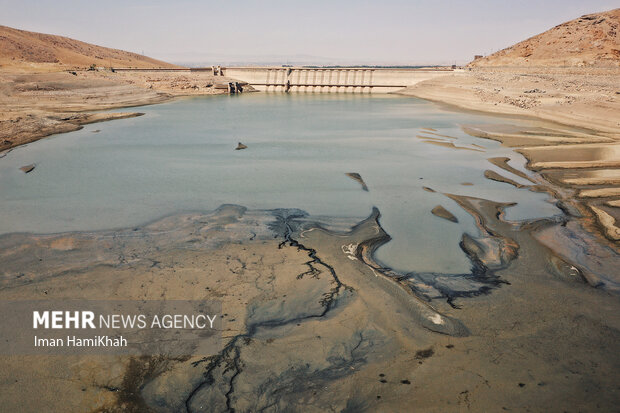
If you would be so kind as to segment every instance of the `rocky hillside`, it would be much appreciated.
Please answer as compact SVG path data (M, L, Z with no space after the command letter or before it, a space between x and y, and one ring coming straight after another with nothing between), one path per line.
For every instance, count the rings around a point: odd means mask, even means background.
M137 67L141 68L164 67L175 67L174 65L134 53L94 45L65 37L20 30L0 25L0 69L17 68L21 70L30 68L35 69L79 68L93 65L105 67L113 66L118 67Z
M478 59L469 64L474 67L499 66L593 66L602 67L606 66L619 67L620 63L620 8L609 11L586 15L554 27L547 31L486 57Z

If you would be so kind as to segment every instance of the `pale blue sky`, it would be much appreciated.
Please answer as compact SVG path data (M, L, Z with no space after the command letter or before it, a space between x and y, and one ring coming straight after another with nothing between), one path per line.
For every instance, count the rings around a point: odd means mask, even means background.
M476 54L485 54L505 47L580 15L619 7L619 1L597 0L478 0L460 1L438 0L375 0L313 0L299 1L264 0L260 1L240 0L201 1L187 0L118 0L92 1L64 0L0 0L0 24L22 29L62 35L105 46L133 51L169 61L226 63L235 62L273 62L362 63L395 64L462 63L469 61Z

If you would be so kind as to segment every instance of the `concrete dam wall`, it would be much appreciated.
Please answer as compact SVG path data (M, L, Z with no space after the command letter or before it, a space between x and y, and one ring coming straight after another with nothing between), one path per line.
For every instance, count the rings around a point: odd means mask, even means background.
M442 76L453 71L449 69L406 69L384 68L318 68L296 67L221 67L220 74L249 84L259 91L295 92L350 93L389 93L438 76Z

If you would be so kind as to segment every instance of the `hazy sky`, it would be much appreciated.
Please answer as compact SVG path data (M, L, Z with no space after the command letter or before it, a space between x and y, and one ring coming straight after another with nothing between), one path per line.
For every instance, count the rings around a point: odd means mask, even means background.
M315 61L319 63L369 63L394 64L465 63L476 54L486 54L503 48L580 15L618 7L618 0L476 0L460 1L438 0L349 0L261 1L239 0L200 1L194 0L81 0L0 0L0 24L27 30L63 35L100 45L128 50L170 61L228 63L234 61L258 62Z

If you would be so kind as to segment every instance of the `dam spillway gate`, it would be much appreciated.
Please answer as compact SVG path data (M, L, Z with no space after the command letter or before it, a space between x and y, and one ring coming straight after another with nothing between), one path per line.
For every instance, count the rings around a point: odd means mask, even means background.
M265 70L266 75L264 83L257 83L251 85L261 86L265 86L267 90L280 90L285 92L294 91L312 91L316 89L322 92L324 88L331 89L341 89L345 92L349 91L353 92L357 90L362 93L366 89L370 90L375 87L383 87L380 85L374 85L373 82L374 69L325 69L303 68L299 69L287 68L274 68ZM384 87L404 87L404 85L387 85Z

